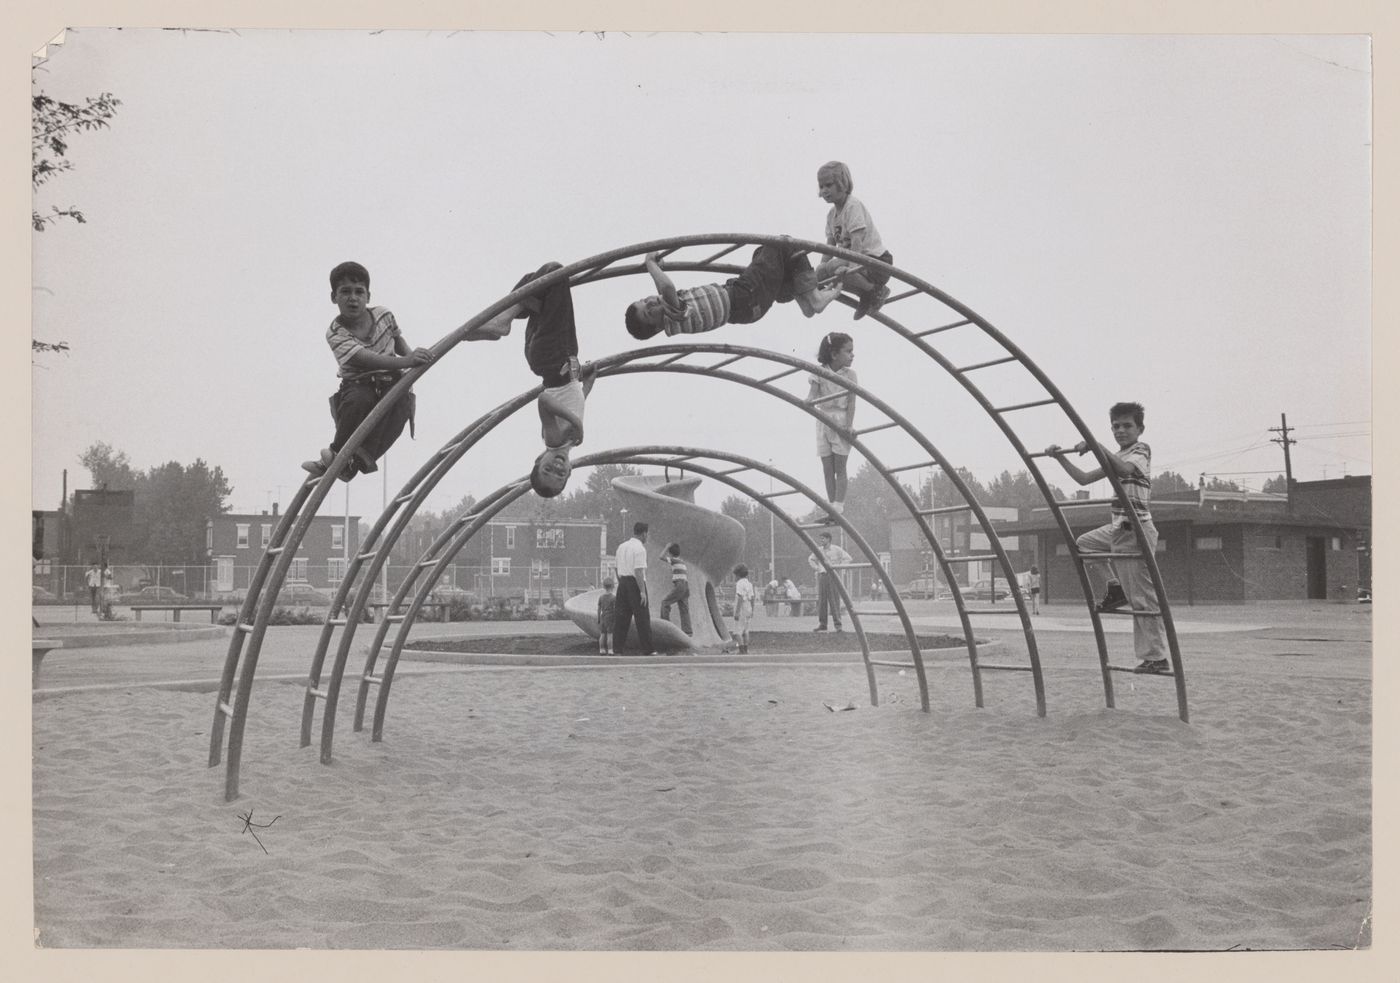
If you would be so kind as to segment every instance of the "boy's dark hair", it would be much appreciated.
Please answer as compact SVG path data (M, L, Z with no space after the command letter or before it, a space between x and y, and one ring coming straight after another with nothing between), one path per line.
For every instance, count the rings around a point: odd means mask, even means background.
M667 551L671 556L678 557L681 555L681 551L679 543L673 542L667 547Z
M370 285L370 276L365 266L353 261L347 261L339 264L332 269L329 276L331 288L334 292L342 282L363 283L367 289Z
M662 326L650 324L641 319L637 306L638 302L634 302L627 307L625 314L625 322L628 333L633 337L639 340L645 340L651 338L662 330Z
M542 498L551 498L560 494L563 488L556 488L544 484L541 469L542 461L549 452L546 448L535 460L530 473L530 484L535 493Z
M610 589L614 587L616 583L614 579L610 576L603 580L602 586L606 589Z
M1114 404L1110 410L1110 421L1116 418L1131 415L1136 425L1140 429L1144 427L1144 407L1138 402L1120 402Z
M649 524L643 521L634 522L633 531L634 535L645 533L649 530Z
M824 532L819 535L819 539L825 542L830 542L833 538L831 534L832 533Z
M748 576L748 570L745 564L739 564L734 569L734 575L738 578L744 578Z

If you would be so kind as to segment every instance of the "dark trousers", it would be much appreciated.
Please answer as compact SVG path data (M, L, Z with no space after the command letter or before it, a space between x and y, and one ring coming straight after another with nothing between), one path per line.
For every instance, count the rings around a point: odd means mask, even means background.
M570 382L571 375L569 364L577 362L578 348L570 284L567 278L553 286L530 296L524 303L530 312L524 339L525 355L531 371L542 379L547 388ZM548 262L537 270L523 276L516 284L516 289L537 278L561 268L558 262Z
M662 601L660 611L660 616L663 621L669 621L671 606L676 606L679 610L682 631L689 636L692 632L688 600L690 595L689 581L673 581L672 589Z
M818 610L819 626L826 628L829 610L835 629L841 629L840 601L834 587L831 583L831 575L824 573L818 573Z
M332 414L336 424L335 435L329 448L337 453L379 402L392 384L392 380L379 383L367 381L345 381L330 400ZM410 392L399 399L362 442L356 453L358 470L367 472L377 470L375 463L396 441L412 418L415 394Z
M731 308L729 323L736 324L752 323L763 317L775 301L788 302L794 299L794 294L804 292L815 286L815 275L807 256L798 254L796 249L763 244L756 249L750 263L738 276L725 282L730 294Z
M98 594L100 588L93 586L89 586L91 609L92 613L98 613L99 609Z
M616 609L614 623L614 651L620 653L625 645L632 620L635 614L639 644L643 653L650 653L654 651L651 632L649 607L642 603L640 588L635 576L621 575L618 579Z

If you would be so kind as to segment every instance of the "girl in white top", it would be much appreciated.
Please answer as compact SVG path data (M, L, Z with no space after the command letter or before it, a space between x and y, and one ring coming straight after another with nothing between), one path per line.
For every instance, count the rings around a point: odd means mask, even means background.
M847 165L838 161L830 161L818 169L819 196L832 206L827 215L825 231L827 243L869 256L892 264L892 255L885 248L879 233L864 204L853 195L853 178ZM881 270L861 266L847 259L832 257L819 264L816 275L820 284L832 277L838 278L841 287L853 290L860 299L853 318L860 319L881 306L889 296L888 282L889 274Z
M840 431L820 419L817 423L817 451L823 467L826 495L836 513L841 513L847 489L847 459L851 446ZM848 431L853 427L856 397L838 383L815 375L809 376L810 389L806 402L814 407L834 424ZM817 356L819 364L854 384L858 382L856 374L851 368L854 356L852 338L846 333L831 332L822 339Z
M747 579L748 571L746 565L738 564L733 571L736 578L734 615L737 630L738 652L742 654L748 654L749 626L754 615L756 595L752 582Z

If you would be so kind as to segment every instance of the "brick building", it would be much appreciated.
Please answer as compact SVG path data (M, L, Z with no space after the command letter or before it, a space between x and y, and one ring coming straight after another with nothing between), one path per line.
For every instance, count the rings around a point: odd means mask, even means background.
M935 555L913 517L899 517L890 522L890 560L888 571L896 586L902 587L921 574L939 570ZM990 550L988 538L970 512L956 512L933 516L934 534L949 557L987 554ZM983 510L995 530L1014 567L1019 573L1036 561L1029 550L1023 551L1021 539L1004 531L1015 523L1019 515L1017 508L985 506ZM953 563L954 578L964 587L995 577L1004 581L1004 573L993 560ZM939 584L944 582L940 571L937 575Z
M495 519L478 531L454 560L456 586L484 595L535 596L551 594L562 597L599 584L604 576L612 570L614 559L608 548L606 525L601 522L570 520L550 521Z
M210 588L213 592L241 591L247 588L252 574L270 541L273 530L279 519L278 507L275 503L270 513L223 513L206 521L206 550L211 567ZM344 516L317 516L313 517L288 571L287 581L322 588L338 585L346 569L345 555L353 556L359 547L359 516L351 515L347 526Z
M1318 599L1355 600L1362 582L1359 546L1369 543L1369 478L1364 480L1367 522L1362 525L1356 483L1327 489L1328 482L1296 483L1294 509L1290 512L1286 496L1260 493L1203 490L1155 499L1151 507L1159 538L1155 556L1169 597L1176 604ZM1005 530L1026 539L1042 573L1042 599L1048 602L1081 602L1082 596L1065 541L1047 508L1037 508ZM1108 510L1105 506L1064 510L1075 536L1105 522Z

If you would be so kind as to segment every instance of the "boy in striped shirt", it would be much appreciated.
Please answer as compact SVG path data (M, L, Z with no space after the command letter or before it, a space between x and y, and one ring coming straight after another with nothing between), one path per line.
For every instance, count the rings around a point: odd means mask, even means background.
M330 446L321 451L318 459L303 462L302 467L314 476L324 474L338 452L404 371L434 361L433 352L423 348L410 350L388 308L369 306L370 275L364 266L353 261L339 264L330 272L331 298L340 311L326 332L326 340L337 360L341 387L329 400L336 431ZM357 449L339 477L348 482L357 474L377 471L377 461L400 436L406 423L412 425L414 394L410 391L397 401Z
M662 600L660 610L661 620L668 621L672 605L678 606L682 631L689 636L692 632L688 600L690 595L690 590L686 565L681 558L681 549L679 543L672 542L660 558L669 563L672 584L670 592Z
M764 244L757 247L750 263L739 275L724 282L678 290L669 276L660 268L660 253L648 254L645 264L658 293L634 302L626 310L625 321L628 332L638 340L645 340L663 331L669 336L710 331L726 323L745 324L756 322L766 314L774 302L796 301L804 316L811 317L825 309L840 293L840 284L822 289L807 257L793 248Z
M1110 581L1097 609L1103 613L1129 603L1134 613L1134 644L1136 656L1143 661L1133 671L1145 673L1169 672L1167 645L1159 604L1148 566L1143 560L1131 559L1112 561L1093 559L1084 561L1087 573L1096 585L1102 578L1102 568L1106 563L1119 577ZM1154 551L1158 536L1150 512L1151 482L1151 448L1140 439L1144 426L1144 409L1140 403L1122 402L1110 407L1110 421L1118 452L1099 443L1099 451L1117 476L1144 532L1148 553ZM1137 553L1140 549L1127 511L1114 504L1109 523L1077 537L1076 546L1081 553ZM1064 458L1066 451L1055 444L1045 448L1081 486L1104 478L1103 469L1085 471ZM1090 449L1089 443L1081 440L1073 450L1081 455Z

